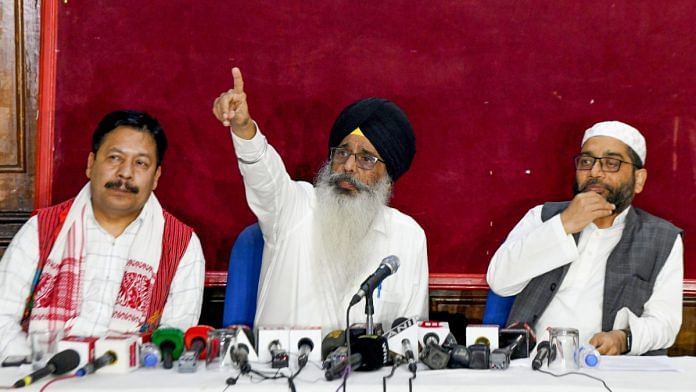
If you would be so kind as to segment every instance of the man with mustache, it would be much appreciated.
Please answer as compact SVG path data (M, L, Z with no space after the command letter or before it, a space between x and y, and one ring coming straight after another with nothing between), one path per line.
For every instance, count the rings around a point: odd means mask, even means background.
M107 114L99 123L92 137L92 151L88 156L86 174L90 180L74 198L57 205L39 210L18 232L0 262L0 356L29 354L25 332L54 331L59 335L86 336L102 336L108 333L130 333L152 331L161 325L184 329L197 324L201 308L204 274L204 260L199 239L191 229L163 209L153 193L162 171L161 165L167 146L166 136L158 121L144 112L122 110Z
M216 99L213 109L215 115L225 126L229 126L246 191L247 202L258 219L265 241L256 312L255 326L289 325L320 326L327 330L346 328L346 309L352 296L366 277L375 270L384 257L395 254L400 260L400 268L374 291L375 321L387 326L397 317L412 316L428 318L428 271L425 233L412 218L388 206L392 185L409 167L415 153L415 138L410 124L404 113L393 103L385 99L369 98L355 102L343 110L333 125L329 138L328 161L320 171L314 186L306 182L294 181L288 175L280 157L250 117L241 72L233 67L233 88ZM365 322L364 305L352 307L350 322Z
M596 123L584 133L580 154L575 157L576 176L575 197L569 202L546 203L530 210L515 227L493 257L488 268L487 279L492 291L503 296L517 295L509 316L509 322L528 322L540 337L545 336L548 327L570 327L579 329L581 343L591 343L602 354L663 354L674 342L682 321L683 248L680 228L631 205L634 195L643 190L647 177L645 139L637 129L617 121Z

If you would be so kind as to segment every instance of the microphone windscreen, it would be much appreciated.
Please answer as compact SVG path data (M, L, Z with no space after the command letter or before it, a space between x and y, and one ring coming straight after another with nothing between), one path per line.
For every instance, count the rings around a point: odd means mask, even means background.
M356 370L363 370L367 371L379 369L387 363L389 358L389 348L386 339L381 336L371 335L364 335L359 337L351 346L351 352L361 354L362 358L362 365Z
M392 329L396 328L398 326L403 323L407 321L408 319L404 317L398 317L398 318L394 320L391 326Z
M186 349L191 350L193 342L199 340L203 342L203 348L200 354L199 359L205 359L206 353L206 347L207 339L209 331L215 330L212 326L203 325L199 325L191 327L187 330L184 336L184 341Z
M302 348L302 346L308 346L310 351L312 351L314 348L314 344L311 339L304 337L298 341L298 350Z
M52 364L55 368L53 374L60 375L68 372L78 367L80 361L80 357L76 350L70 349L66 349L56 354L50 359L48 360L47 364Z
M174 360L178 359L184 348L184 337L183 331L175 328L161 328L154 331L152 335L152 342L159 347L163 355L167 351L171 352L172 358Z
M326 335L322 341L321 346L321 359L325 360L329 354L333 352L337 348L346 344L345 335L344 330L333 330Z
M400 261L398 257L394 255L389 255L391 256L388 256L382 260L381 264L385 265L390 269L392 274L396 272L398 269L400 265Z

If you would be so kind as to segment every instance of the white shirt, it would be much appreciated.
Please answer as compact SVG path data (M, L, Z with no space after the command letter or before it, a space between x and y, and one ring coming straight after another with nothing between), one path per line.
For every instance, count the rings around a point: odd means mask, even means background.
M559 214L545 222L541 220L542 204L530 210L515 227L493 257L488 269L487 279L491 289L499 295L507 296L519 294L531 279L571 262L570 268L553 298L535 326L535 331L540 340L546 335L547 327L562 327L577 328L580 333L580 344L587 343L593 335L601 331L604 277L607 259L621 237L628 208L616 217L611 227L600 229L593 223L584 228L576 245L573 236L565 233ZM681 236L677 236L671 252L657 277L651 297L645 304L643 314L639 317L625 307L618 311L612 329L630 328L633 339L630 354L638 355L651 350L665 348L672 345L680 328L682 319L683 259L683 245Z
M91 203L87 203L86 216L86 234L88 239L86 249L82 296L78 316L66 322L66 328L71 326L71 336L103 336L107 333L131 245L142 223L142 213L116 238L104 230L94 218ZM39 259L39 249L37 217L33 216L16 234L0 262L0 356L29 354L26 335L19 325ZM185 330L189 327L197 324L201 312L205 263L199 239L194 232L173 279L160 324Z
M397 317L416 317L428 319L428 273L426 239L422 228L411 218L392 208L384 207L366 238L372 251L373 259L367 269L356 277L354 288L342 293L334 292L332 282L325 281L312 267L319 256L314 238L316 195L312 184L291 180L279 155L257 128L256 135L250 140L243 140L232 133L236 154L242 160L255 163L247 164L240 161L239 167L244 180L248 204L258 219L264 236L265 245L259 285L255 326L320 326L325 332L336 329L344 329L346 324L345 315L350 299L364 279L377 268L383 258L395 254L400 260L400 267L394 275L386 278L374 293L375 323L381 322L386 330ZM365 322L364 299L351 309L350 323Z

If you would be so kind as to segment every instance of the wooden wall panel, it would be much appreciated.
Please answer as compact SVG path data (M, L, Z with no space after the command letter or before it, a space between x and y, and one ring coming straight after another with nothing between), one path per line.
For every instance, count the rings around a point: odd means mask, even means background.
M38 5L32 1L17 0L13 2L3 2L0 8L0 25L4 34L0 34L0 57L13 60L0 63L0 210L6 211L19 210L31 210L33 201L32 192L34 150L31 143L36 133L36 111L37 75L36 66L38 58Z
M14 234L28 217L33 205L34 160L36 128L37 102L37 73L39 34L39 16L40 2L36 1L15 0L0 2L0 58L4 59L0 65L0 256Z

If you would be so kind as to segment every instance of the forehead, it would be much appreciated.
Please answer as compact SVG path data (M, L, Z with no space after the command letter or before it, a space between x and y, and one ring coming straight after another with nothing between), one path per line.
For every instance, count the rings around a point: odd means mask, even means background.
M589 153L595 156L601 156L614 155L618 154L625 158L628 158L628 146L623 142L618 139L608 136L595 136L588 139L582 146L582 153Z
M379 156L378 152L372 143L366 137L354 134L350 134L341 141L340 146L348 147L350 149L355 152L363 151L364 150L373 154Z
M134 128L126 126L120 126L105 135L100 146L99 151L107 151L115 148L127 153L154 155L156 154L156 143L153 136L149 132L138 130Z

